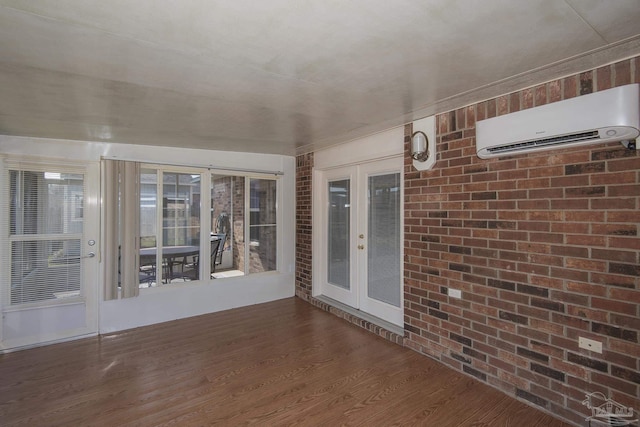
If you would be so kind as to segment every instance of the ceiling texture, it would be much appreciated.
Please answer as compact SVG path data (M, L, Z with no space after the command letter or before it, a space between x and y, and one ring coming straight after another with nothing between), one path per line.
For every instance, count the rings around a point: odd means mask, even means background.
M0 135L168 146L294 155L341 143L487 98L640 54L640 0L166 0L0 0Z

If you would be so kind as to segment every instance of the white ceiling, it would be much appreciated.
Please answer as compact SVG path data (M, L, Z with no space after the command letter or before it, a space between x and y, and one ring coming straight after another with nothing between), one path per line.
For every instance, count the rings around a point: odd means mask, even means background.
M359 137L439 112L541 82L640 54L640 0L142 0L0 0L0 134L65 139L173 146L294 155Z

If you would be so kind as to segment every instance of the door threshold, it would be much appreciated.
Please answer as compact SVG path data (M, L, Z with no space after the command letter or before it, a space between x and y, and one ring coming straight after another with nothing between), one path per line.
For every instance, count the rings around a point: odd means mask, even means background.
M319 301L361 319L395 334L400 336L404 336L404 328L367 313L349 306L338 301L323 295L319 295L313 298Z

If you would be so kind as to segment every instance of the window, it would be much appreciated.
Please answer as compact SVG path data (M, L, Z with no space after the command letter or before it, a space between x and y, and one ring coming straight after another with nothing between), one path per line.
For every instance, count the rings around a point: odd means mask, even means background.
M276 270L276 181L272 179L256 179L252 178L249 182L250 192L249 224L250 248L250 261L249 269L250 273Z
M201 175L193 172L178 172L164 169L142 168L140 174L140 287L146 287L161 283L170 283L175 281L198 280L200 276L199 260L200 256L200 192ZM163 267L158 269L158 265Z
M221 175L213 174L212 178L211 195L212 233L222 238L224 242L220 247L213 277L227 277L231 275L272 271L277 269L276 258L277 241L276 208L277 180L272 178L259 178L229 175ZM249 236L247 246L245 236Z
M220 270L234 271L236 275L244 274L244 220L244 193L245 177L240 176L212 174L211 179L211 234L220 240L212 267L213 276L219 278L230 274L224 273Z
M161 286L179 282L216 279L277 270L277 178L249 176L238 174L222 174L203 169L174 167L161 165L146 164L141 166L139 174L139 226L138 287L143 288ZM120 208L120 215L128 215L127 210ZM125 237L120 235L121 246ZM118 263L123 269L124 260Z

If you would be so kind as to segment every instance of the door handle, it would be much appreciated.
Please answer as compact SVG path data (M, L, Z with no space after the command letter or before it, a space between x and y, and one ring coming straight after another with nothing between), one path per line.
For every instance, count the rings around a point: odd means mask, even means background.
M359 245L356 247L360 250L363 250L364 249L364 245Z

